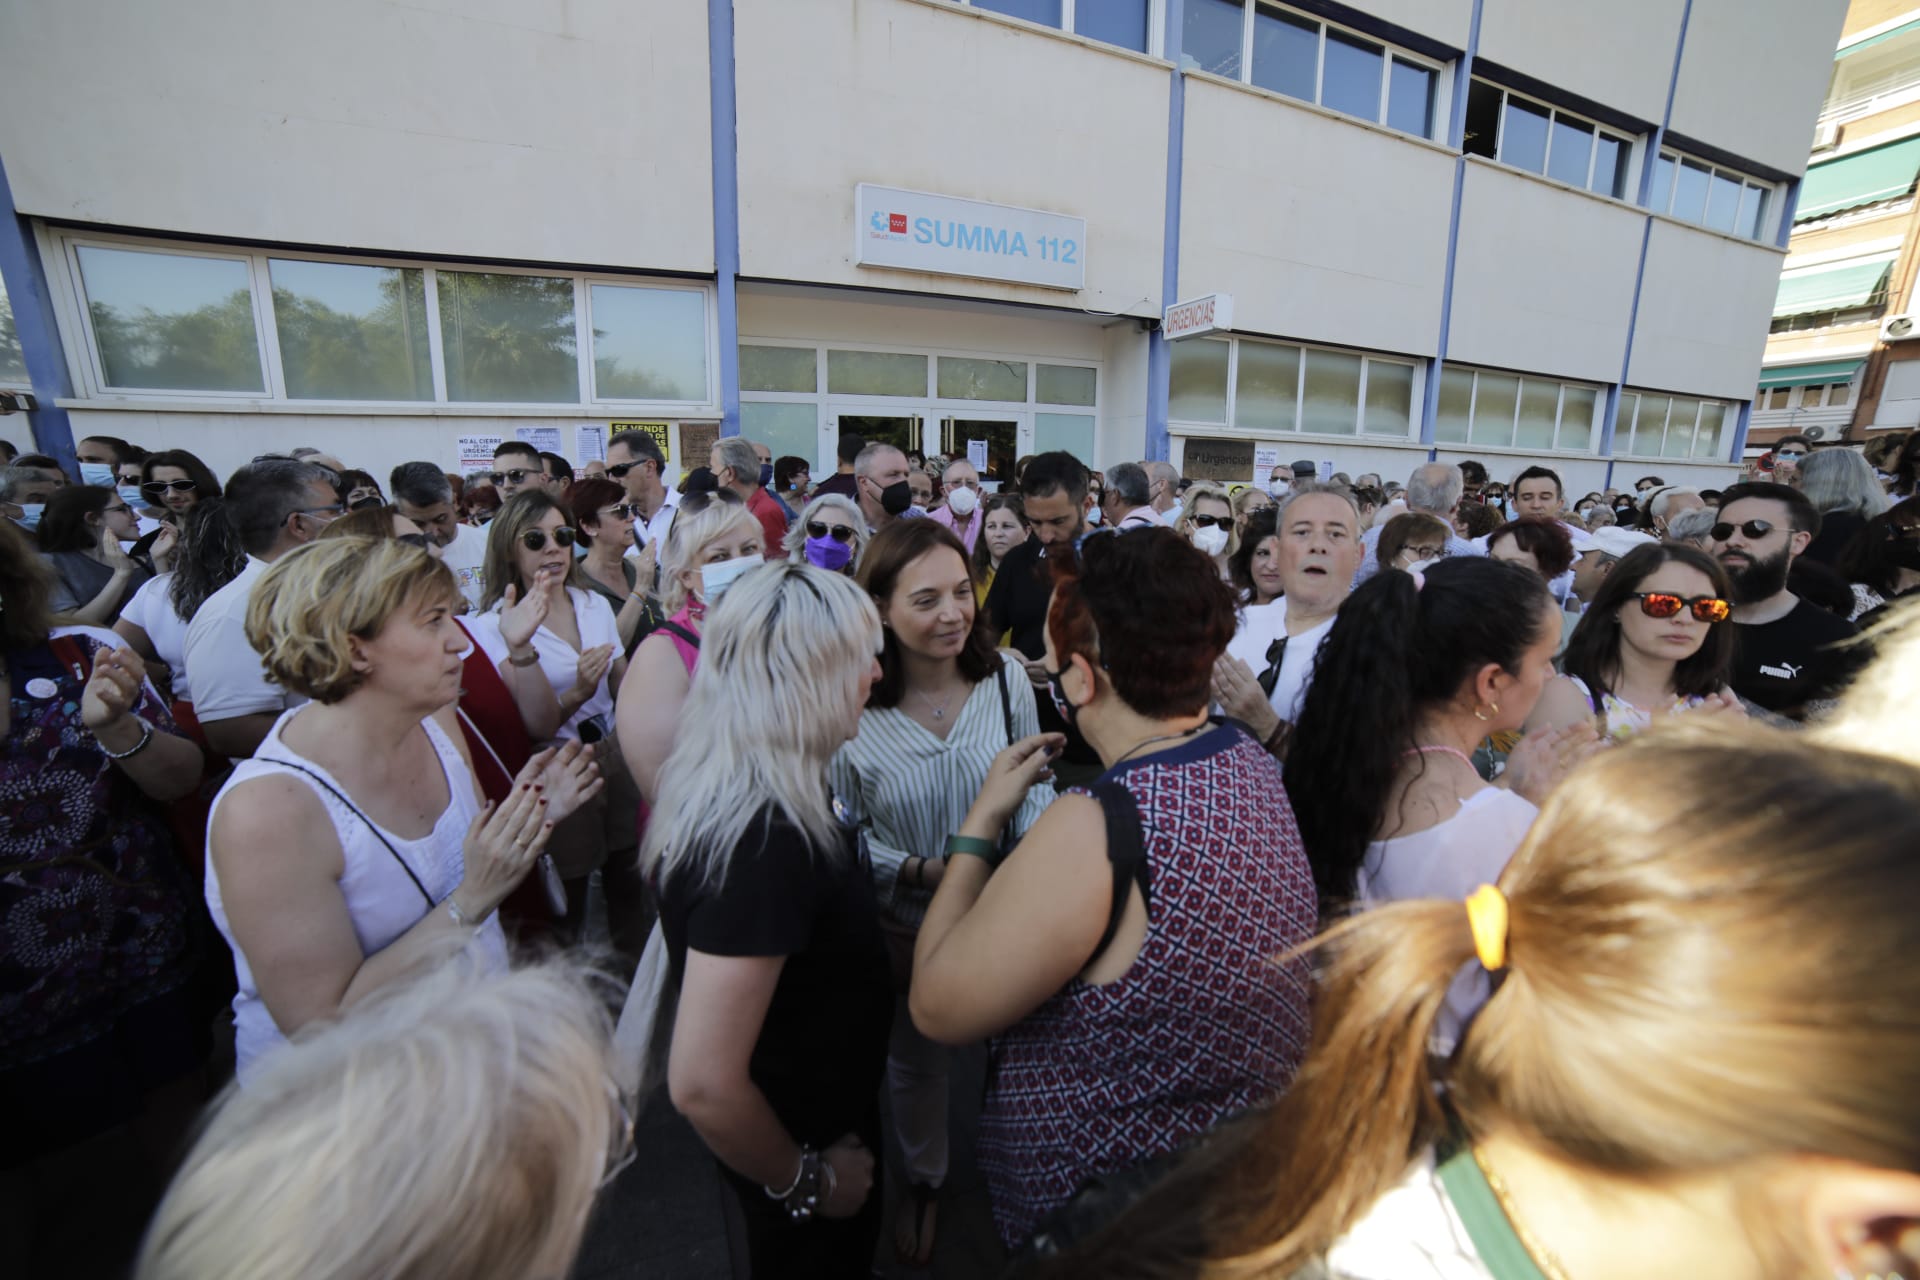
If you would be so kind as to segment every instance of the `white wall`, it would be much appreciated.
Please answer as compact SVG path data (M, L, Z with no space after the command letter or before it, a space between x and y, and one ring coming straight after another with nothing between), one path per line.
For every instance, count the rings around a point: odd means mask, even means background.
M1664 114L1684 0L1608 0L1603 5L1587 0L1485 0L1478 54L1492 62L1650 122L1659 122ZM1782 9L1800 0L1736 0L1750 8ZM1696 2L1693 19L1697 25L1701 5ZM1811 61L1801 46L1801 60ZM1757 84L1769 77L1755 76Z
M879 346L896 345L904 351L930 348L1021 356L1031 360L1061 359L1088 362L1103 358L1102 320L1076 313L989 307L972 302L879 295L851 295L841 291L800 289L775 286L743 286L739 294L739 326L742 343L758 338ZM1102 385L1099 395L1104 403L1107 389Z
M1619 378L1645 216L1627 206L1562 188L1546 181L1470 157L1466 167L1449 336L1449 360L1611 383Z
M1788 173L1801 174L1807 163L1814 120L1832 73L1831 55L1848 8L1847 0L1693 0L1670 126L1671 130Z
M1711 464L1638 459L1613 460L1611 487L1607 482L1609 460L1597 458L1540 457L1496 454L1486 451L1453 451L1442 449L1438 460L1457 463L1471 457L1485 464L1491 479L1509 483L1528 466L1543 465L1557 472L1570 503L1575 503L1588 492L1602 492L1609 487L1630 493L1640 476L1655 475L1674 486L1698 488L1724 488L1738 480L1738 468L1725 463Z
M1146 457L1147 401L1149 338L1132 323L1121 322L1108 325L1103 331L1102 408L1096 434L1095 466L1102 469L1123 461L1138 461Z
M713 270L705 4L580 0L327 0L216 0L155 4L101 0L9 1L0 22L0 142L17 208L23 213L141 228L332 247L698 271Z
M742 269L747 276L995 298L1149 315L1159 311L1169 75L1159 64L975 16L961 9L902 0L735 0ZM1076 293L854 265L853 188L862 181L1086 217L1086 289Z
M1757 385L1783 252L1657 217L1653 220L1627 381L1631 386L1723 397L1739 401L1751 400Z
M1222 290L1235 296L1236 329L1420 356L1437 350L1454 161L1442 150L1293 104L1287 100L1190 76L1187 89L1179 292L1183 298Z
M1441 41L1459 50L1465 50L1469 39L1472 11L1472 0L1368 0L1361 7L1368 13L1378 18Z

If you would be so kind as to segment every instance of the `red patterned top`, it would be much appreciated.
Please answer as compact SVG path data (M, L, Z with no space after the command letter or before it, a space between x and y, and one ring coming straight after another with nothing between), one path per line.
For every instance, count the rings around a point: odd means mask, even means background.
M1140 810L1152 898L1148 931L1138 957L1122 979L1100 987L1075 979L994 1043L994 1069L977 1135L978 1160L988 1180L996 1223L1009 1248L1017 1247L1052 1209L1068 1200L1085 1181L1167 1152L1236 1113L1269 1102L1291 1081L1309 1035L1310 978L1303 962L1281 968L1271 958L1311 938L1317 924L1314 882L1275 760L1240 730L1221 724L1189 742L1117 767L1105 777L1124 780Z

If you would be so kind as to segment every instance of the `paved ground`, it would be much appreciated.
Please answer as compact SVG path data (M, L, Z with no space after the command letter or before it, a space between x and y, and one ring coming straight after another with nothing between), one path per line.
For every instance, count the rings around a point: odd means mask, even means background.
M636 1126L637 1160L604 1195L587 1235L573 1280L729 1280L732 1275L720 1207L723 1190L710 1157L693 1132L661 1096L654 1099ZM984 1050L959 1051L952 1078L953 1167L941 1208L933 1265L918 1271L900 1267L893 1259L891 1232L893 1206L898 1195L897 1156L889 1151L888 1212L876 1268L879 1274L900 1280L930 1276L938 1280L979 1280L1000 1275L1004 1257L993 1230L984 1185L973 1164L971 1140L982 1086Z

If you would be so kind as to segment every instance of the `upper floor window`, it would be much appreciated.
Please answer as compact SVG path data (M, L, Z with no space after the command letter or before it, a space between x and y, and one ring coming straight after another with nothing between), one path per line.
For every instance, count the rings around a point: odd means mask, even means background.
M1631 139L1589 120L1476 78L1469 89L1463 150L1615 199L1624 198Z
M1728 403L1650 391L1622 390L1615 422L1613 452L1615 456L1709 459L1724 457L1737 419Z
M1182 52L1202 70L1273 91L1424 138L1433 137L1439 67L1428 59L1291 9L1243 0L1186 0L1182 37Z
M1758 179L1664 149L1654 161L1649 209L1719 231L1751 239L1761 239L1772 187Z
M1152 53L1153 16L1157 7L1155 0L957 0L962 4L1022 19L1142 53Z

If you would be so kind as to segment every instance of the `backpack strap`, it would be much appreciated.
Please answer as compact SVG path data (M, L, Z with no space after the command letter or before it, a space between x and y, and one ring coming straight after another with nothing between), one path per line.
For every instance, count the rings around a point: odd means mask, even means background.
M1103 954L1116 935L1129 900L1131 887L1137 883L1150 916L1151 908L1150 869L1146 858L1142 824L1136 801L1124 783L1115 780L1098 783L1092 790L1093 797L1100 803L1105 821L1107 854L1112 872L1112 900L1107 925L1089 961Z
M1006 671L1006 665L1003 659L996 669L996 681L1003 709L1003 714L1007 746L1012 746L1016 741L1014 722Z
M664 631L682 640L697 651L700 647L700 640L699 636L676 622L668 620L660 623L656 630Z

